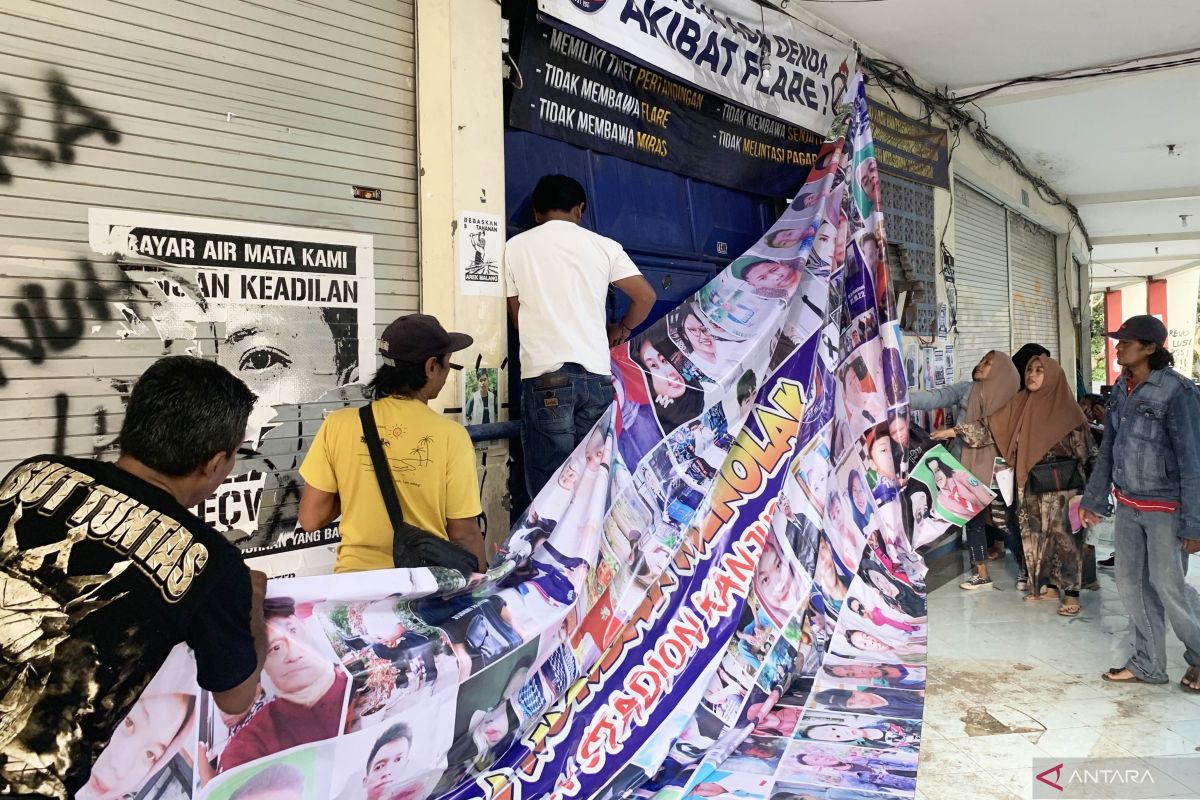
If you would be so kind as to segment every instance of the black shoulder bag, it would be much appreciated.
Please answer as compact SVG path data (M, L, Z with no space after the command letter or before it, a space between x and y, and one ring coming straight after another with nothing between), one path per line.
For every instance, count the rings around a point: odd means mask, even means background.
M1061 458L1039 463L1031 468L1027 483L1027 491L1032 494L1041 494L1061 491L1084 490L1087 483L1078 460L1071 458Z
M395 568L445 567L458 571L466 578L478 571L478 562L475 556L451 542L405 521L399 499L379 436L371 404L359 408L365 441L394 533L392 552Z

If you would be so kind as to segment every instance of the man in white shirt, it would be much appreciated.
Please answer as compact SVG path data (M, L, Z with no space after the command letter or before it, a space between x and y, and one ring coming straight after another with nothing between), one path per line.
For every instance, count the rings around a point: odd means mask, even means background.
M539 181L532 195L536 227L510 239L505 254L509 310L514 328L519 329L522 382L521 411L526 484L533 498L609 407L614 398L609 349L625 342L633 329L647 318L655 301L656 293L618 243L581 227L586 200L584 189L577 181L564 175L547 175ZM606 325L605 302L610 284L630 298L630 308L619 322Z

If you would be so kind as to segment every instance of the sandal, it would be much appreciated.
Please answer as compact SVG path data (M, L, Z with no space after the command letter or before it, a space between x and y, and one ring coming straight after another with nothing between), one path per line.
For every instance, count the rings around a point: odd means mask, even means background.
M1023 597L1026 602L1035 602L1041 600L1058 600L1059 596L1058 591L1044 588L1039 592L1031 591Z
M1190 693L1200 693L1200 688L1189 685L1185 682L1190 681L1200 683L1200 666L1190 666L1185 673L1180 682L1181 688Z
M1072 603L1068 601L1059 606L1058 614L1065 617L1077 617L1081 610L1081 606L1078 602Z
M1148 683L1129 670L1125 667L1113 667L1101 676L1103 681L1115 683ZM1120 678L1115 676L1122 672L1128 672L1130 677Z

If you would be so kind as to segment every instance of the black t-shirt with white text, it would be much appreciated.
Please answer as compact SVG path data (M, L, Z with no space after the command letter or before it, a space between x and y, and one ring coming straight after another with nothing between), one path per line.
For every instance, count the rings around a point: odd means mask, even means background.
M87 782L92 764L173 647L184 641L195 651L200 687L219 692L235 687L252 675L257 662L250 625L251 591L249 573L236 548L162 490L107 462L41 455L22 463L0 483L0 709L0 796L25 795L70 798Z

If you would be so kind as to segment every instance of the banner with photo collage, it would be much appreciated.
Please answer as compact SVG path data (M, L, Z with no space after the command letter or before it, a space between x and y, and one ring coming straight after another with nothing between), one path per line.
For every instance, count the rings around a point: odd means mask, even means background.
M908 436L907 395L889 286L878 180L861 78L855 78L804 190L756 245L674 312L613 352L617 397L612 409L533 503L486 574L468 585L441 570L399 570L271 580L265 609L270 643L258 699L244 716L225 716L195 684L195 666L187 649L175 651L96 765L105 791L91 784L79 797L194 797L214 800L487 798L914 797L925 680L926 616L923 563L910 546L900 497Z

